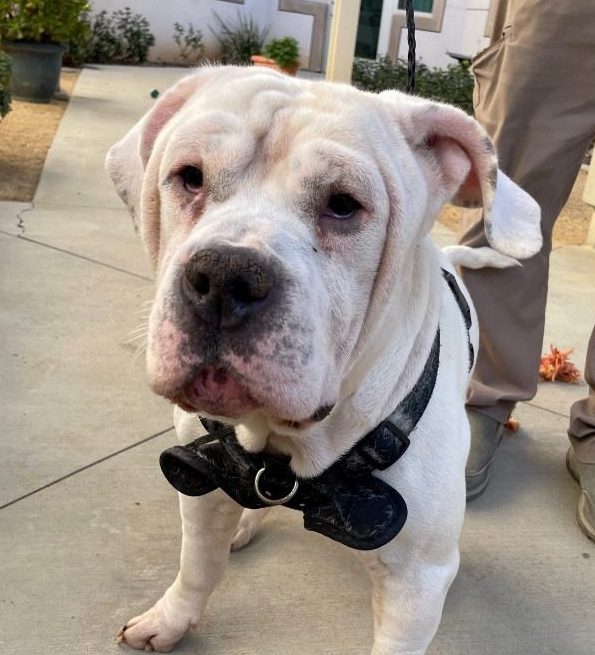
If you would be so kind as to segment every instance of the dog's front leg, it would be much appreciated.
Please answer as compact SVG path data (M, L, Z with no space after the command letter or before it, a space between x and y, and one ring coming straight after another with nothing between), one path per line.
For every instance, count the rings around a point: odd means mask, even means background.
M180 494L180 507L183 531L180 570L174 582L152 608L129 621L119 634L119 639L133 648L167 652L199 621L211 594L222 577L228 561L232 538L240 517L241 507L231 500L220 490L195 499Z
M362 554L372 580L372 600L374 620L374 644L371 655L424 655L438 627L447 591L456 574L459 563L459 554L458 547L454 547L452 551L439 561L424 562L415 557L415 550L409 550L410 561L400 557L384 558L381 551Z

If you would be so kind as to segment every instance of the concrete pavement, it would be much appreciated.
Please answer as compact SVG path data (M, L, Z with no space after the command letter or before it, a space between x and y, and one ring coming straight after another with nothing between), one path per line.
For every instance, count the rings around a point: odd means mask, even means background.
M161 450L174 442L170 406L147 391L142 357L130 332L142 321L144 302L151 298L152 283L141 245L102 168L105 151L153 102L148 95L153 88L164 89L185 73L185 69L108 67L83 70L52 147L33 203L0 203L0 360L3 419L0 466L0 652L12 655L100 655L118 652L114 635L126 620L152 604L176 575L180 535L175 494L162 478L156 461ZM517 408L522 430L504 440L487 493L469 506L463 534L461 570L448 596L443 620L429 655L594 655L595 545L583 536L574 518L579 489L564 468L569 404L587 392L582 385L541 384L536 399ZM270 515L253 545L231 557L230 569L197 631L185 638L177 651L185 655L362 654L369 651L372 635L368 580L354 556L336 544L302 530L298 514L282 508ZM575 362L582 368L595 311L595 250L570 246L553 252L545 346L576 347ZM440 243L450 243L454 235L440 225L433 232Z

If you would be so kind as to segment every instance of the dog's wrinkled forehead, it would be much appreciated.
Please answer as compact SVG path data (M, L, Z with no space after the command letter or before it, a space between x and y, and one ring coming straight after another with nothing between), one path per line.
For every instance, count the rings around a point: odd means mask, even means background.
M312 138L336 141L344 146L355 145L363 140L363 134L375 107L370 101L367 121L362 121L362 99L365 105L367 98L351 88L338 85L323 85L265 73L245 76L224 84L214 81L205 85L186 103L172 120L164 135L170 151L190 150L193 146L202 149L204 155L217 156L221 154L242 155L238 150L241 144L252 151L248 154L259 156L273 162L284 157L288 152Z
M257 139L270 135L271 129L278 123L287 125L289 119L303 127L307 123L325 124L329 126L344 127L357 116L362 114L362 104L368 100L365 95L349 86L316 83L280 75L274 75L264 72L229 79L224 83L216 79L205 84L186 104L181 113L186 119L198 111L204 112L211 111L236 116Z

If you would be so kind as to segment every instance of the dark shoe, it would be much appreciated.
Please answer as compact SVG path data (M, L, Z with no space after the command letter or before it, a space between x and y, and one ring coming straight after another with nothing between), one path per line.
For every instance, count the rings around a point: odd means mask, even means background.
M490 468L494 458L496 450L502 440L504 425L497 420L473 410L467 408L467 415L470 425L471 441L469 454L465 470L466 490L467 502L479 496L485 489L490 479Z
M577 459L571 446L567 452L566 461L567 468L572 476L579 484L581 488L581 494L579 498L577 512L577 520L580 527L588 538L595 541L595 464L590 464L581 462Z

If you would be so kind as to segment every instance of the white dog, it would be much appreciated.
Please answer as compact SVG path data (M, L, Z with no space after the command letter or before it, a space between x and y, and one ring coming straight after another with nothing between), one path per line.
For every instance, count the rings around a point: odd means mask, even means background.
M534 201L498 171L494 148L477 122L456 108L393 92L372 95L344 85L298 80L263 69L206 66L181 81L110 151L106 165L140 232L155 270L157 289L149 325L147 363L151 389L176 403L175 421L179 439L185 443L204 433L195 413L235 425L238 441L247 451L285 453L298 480L319 475L391 414L420 378L439 329L440 345L437 378L426 409L410 435L411 446L396 464L374 474L400 491L408 506L408 518L402 531L385 546L360 553L372 577L375 634L372 655L424 654L439 624L445 596L459 565L458 541L465 508L464 470L470 436L464 405L469 375L469 351L477 346L477 323L473 310L468 331L457 297L443 278L443 269L454 273L452 262L474 266L508 266L540 249L539 210ZM232 541L237 548L251 539L265 510L245 511L220 490L198 497L180 496L183 536L180 573L155 606L128 622L119 638L134 648L168 652L199 621L211 593L223 575ZM450 261L427 236L441 206L448 200L467 206L483 205L489 249L453 248Z

